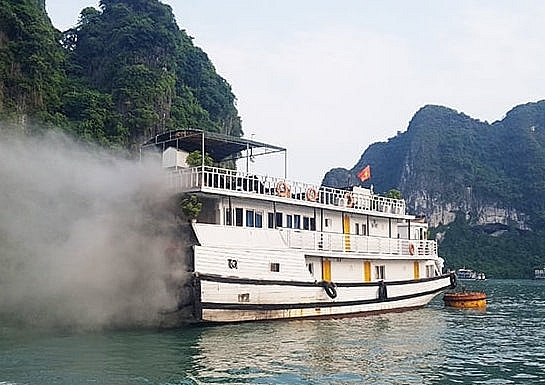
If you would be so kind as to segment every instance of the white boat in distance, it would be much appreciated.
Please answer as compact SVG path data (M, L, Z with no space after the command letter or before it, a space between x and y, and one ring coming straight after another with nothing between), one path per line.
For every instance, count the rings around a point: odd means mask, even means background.
M345 190L292 181L282 177L260 176L248 172L249 161L260 155L282 152L286 163L286 149L249 140L195 130L178 130L159 134L142 145L143 154L152 149L162 153L163 166L167 171L169 185L174 193L184 196L195 196L203 207L197 219L186 225L190 236L181 236L172 252L183 253L191 279L181 290L179 307L167 317L200 322L230 322L281 319L355 316L421 308L441 292L456 285L456 275L443 273L443 260L438 256L436 241L427 239L427 224L423 219L406 213L404 200L376 195L368 188L356 187ZM184 159L194 150L209 154L217 163L246 157L246 171L201 165L189 168Z
M486 276L485 273L481 272L477 272L470 269L462 268L456 270L457 279L462 280L486 280Z

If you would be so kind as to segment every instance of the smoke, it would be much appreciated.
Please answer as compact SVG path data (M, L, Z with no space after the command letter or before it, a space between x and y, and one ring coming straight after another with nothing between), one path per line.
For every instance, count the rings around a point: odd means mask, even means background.
M172 267L164 256L177 227L174 212L167 210L169 195L157 164L151 165L120 159L100 150L79 145L59 134L49 133L38 139L5 134L0 130L0 314L36 326L56 326L86 328L97 328L141 325L154 326L160 322L159 314L162 310L176 308L178 299L167 289L166 278L172 276Z

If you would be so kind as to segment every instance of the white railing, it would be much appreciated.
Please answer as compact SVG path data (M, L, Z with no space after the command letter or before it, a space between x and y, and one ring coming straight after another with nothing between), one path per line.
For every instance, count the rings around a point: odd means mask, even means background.
M340 206L356 210L396 214L405 214L405 201L372 194L366 189L350 191L300 182L285 180L281 178L257 175L235 170L204 166L200 167L186 168L169 171L168 176L169 187L176 192L188 192L201 190L234 191L250 194L271 195L280 199L291 200L308 201L319 205L334 206Z
M367 236L348 234L328 233L302 230L280 229L282 237L288 247L298 249L319 250L337 252L346 252L370 254L418 256L437 256L437 245L435 241L431 240L412 240L397 238L391 238Z

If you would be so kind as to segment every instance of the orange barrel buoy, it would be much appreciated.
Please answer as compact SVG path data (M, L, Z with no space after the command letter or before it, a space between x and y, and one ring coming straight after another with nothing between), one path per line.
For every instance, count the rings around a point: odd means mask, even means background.
M461 308L469 308L482 309L486 308L486 294L482 292L449 292L445 293L443 299L445 306Z

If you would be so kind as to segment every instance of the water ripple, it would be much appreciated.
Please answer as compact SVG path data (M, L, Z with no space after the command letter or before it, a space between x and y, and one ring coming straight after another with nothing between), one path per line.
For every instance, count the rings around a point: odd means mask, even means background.
M545 297L544 282L522 281L489 281L474 284L470 289L486 291L489 305L485 312L445 308L439 297L426 308L416 311L342 320L268 322L162 331L150 330L64 335L25 330L0 325L0 385L33 384L178 384L189 385L218 383L241 384L415 384L545 384L545 345L541 343L545 337Z

